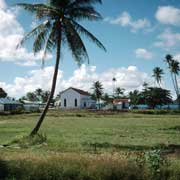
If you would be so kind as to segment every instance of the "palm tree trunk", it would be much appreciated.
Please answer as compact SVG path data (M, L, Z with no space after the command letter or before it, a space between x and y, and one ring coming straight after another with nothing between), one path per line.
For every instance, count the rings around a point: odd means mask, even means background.
M50 104L52 99L53 98L56 86L56 83L58 74L58 70L60 61L61 45L61 29L58 34L57 40L57 44L56 59L55 69L54 72L52 84L50 95L49 94L48 100L44 109L35 127L30 134L30 136L33 136L37 134L46 115ZM59 22L58 28L60 29L61 27L60 23Z
M179 88L176 74L174 74L176 86L177 92L177 97L178 105L178 109L180 109L180 99Z
M175 82L177 94L179 95L179 89L177 79L176 74L174 74Z
M175 83L175 81L173 77L173 73L171 71L171 77L173 84L176 94L177 95L178 95L177 90Z
M99 111L101 109L100 100L99 98L98 101Z
M161 88L161 82L160 81L158 82L159 88Z

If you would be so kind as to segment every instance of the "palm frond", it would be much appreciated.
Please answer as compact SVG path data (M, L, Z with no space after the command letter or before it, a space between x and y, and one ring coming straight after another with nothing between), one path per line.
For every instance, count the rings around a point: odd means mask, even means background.
M66 13L68 16L69 17L75 20L87 20L85 19L93 21L102 20L102 16L91 6L87 6L85 7L81 7L69 9L66 12Z
M73 20L72 19L72 23L74 27L76 30L77 31L80 33L85 35L85 37L86 37L94 43L101 49L102 49L106 52L107 51L105 47L95 36L82 26Z
M69 50L70 49L75 60L78 64L79 65L80 65L86 60L87 60L89 64L89 57L85 46L80 36L77 31L76 31L74 27L70 22L71 21L65 20L64 21L64 25L66 37L68 46L69 46Z
M27 40L33 37L38 35L44 28L45 25L46 27L46 23L47 22L43 23L34 28L31 32L27 33L23 38L17 45L17 49L18 48L24 44Z
M81 7L85 5L85 6L90 5L97 3L100 3L101 5L102 1L103 0L76 0L72 2L68 7L69 8L73 8L78 7L82 6Z
M41 27L41 30L38 35L37 35L33 44L33 52L36 53L43 49L43 45L44 45L47 38L48 32L51 31L51 24L48 20L44 25L42 29Z
M47 53L48 52L52 52L53 48L55 48L56 44L56 32L57 34L56 24L54 23L52 27L51 32L49 34L47 39L46 40L44 47L43 55L42 60L42 67L44 67L45 60Z
M35 14L38 19L41 19L46 17L47 18L52 17L50 18L57 16L57 15L61 15L57 8L44 4L31 4L23 3L19 3L15 5L18 7L23 8L23 9Z

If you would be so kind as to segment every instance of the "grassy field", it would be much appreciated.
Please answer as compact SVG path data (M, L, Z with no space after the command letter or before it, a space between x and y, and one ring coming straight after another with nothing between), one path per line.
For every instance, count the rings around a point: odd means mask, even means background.
M67 152L88 151L94 144L101 149L106 151L109 150L117 151L125 149L149 149L155 146L158 146L172 144L180 144L180 115L150 115L136 114L120 113L116 114L110 113L103 114L103 112L95 113L91 112L77 111L66 112L50 111L41 129L41 133L47 134L47 146L42 150L51 150L63 152ZM24 114L26 115L0 116L0 140L1 144L6 144L17 138L21 137L28 134L35 124L39 114Z
M152 150L150 149L164 148L171 144L178 145L180 144L180 115L150 115L126 113L110 113L83 111L55 111L51 110L48 114L46 119L41 129L40 133L47 135L47 142L42 145L38 145L29 147L19 148L16 144L6 148L0 148L1 157L6 160L11 159L20 159L20 157L35 159L46 156L57 156L56 158L70 155L74 157L79 156L97 156L101 157L105 154L106 157L111 156L111 157L119 155L120 160L126 153L134 153ZM0 116L0 145L7 144L19 139L28 134L35 124L40 114L36 113L34 114ZM172 156L174 163L179 164L176 166L180 167L180 157L178 152Z

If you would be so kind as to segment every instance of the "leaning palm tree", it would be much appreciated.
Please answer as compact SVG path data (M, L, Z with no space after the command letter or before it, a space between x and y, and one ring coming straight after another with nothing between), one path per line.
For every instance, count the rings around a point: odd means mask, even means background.
M155 67L153 70L153 75L152 75L155 79L156 82L159 86L161 89L161 84L163 73L164 75L163 69L162 69L159 67Z
M174 79L174 74L173 76L172 68L173 56L169 54L167 56L166 54L165 61L167 64L171 74L171 77L174 89L177 95L177 91Z
M179 94L179 89L178 84L177 77L179 74L180 70L180 66L178 61L174 60L172 60L172 62L170 64L170 71L173 73L174 77L175 85L177 93Z
M43 64L47 53L52 51L56 48L56 56L55 67L52 84L50 95L48 99L47 103L35 127L30 134L31 136L36 135L45 117L54 94L55 90L58 72L59 65L60 61L62 45L66 44L71 52L74 58L78 65L80 65L85 61L89 62L89 59L87 51L82 39L82 34L102 49L106 51L106 50L102 43L92 34L88 30L78 23L78 21L83 20L87 20L94 21L102 19L101 15L94 9L93 4L96 3L101 3L101 0L50 0L46 3L40 4L32 4L20 3L16 5L30 12L35 15L40 24L24 37L20 43L21 45L30 38L34 38L33 49L34 53L44 50L43 60Z
M103 93L103 86L101 82L97 81L95 82L94 82L92 87L93 91L93 95L97 101L99 106L99 110L101 108L100 101L102 97Z
M165 59L166 63L167 62L169 70L170 70L171 76L171 77L175 91L176 93L179 106L179 110L180 108L180 91L178 83L177 76L179 75L180 69L180 63L178 61L174 60L173 56L171 55L167 55Z

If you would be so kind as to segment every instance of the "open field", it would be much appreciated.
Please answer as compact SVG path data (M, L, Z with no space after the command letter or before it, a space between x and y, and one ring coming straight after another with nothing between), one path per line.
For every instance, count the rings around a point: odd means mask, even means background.
M109 151L117 151L125 149L150 149L155 146L159 146L171 144L180 144L180 115L149 115L137 114L119 113L117 114L109 113L105 115L100 112L98 113L81 111L81 112L76 111L66 112L51 111L48 115L41 129L41 133L45 133L47 136L47 146L42 148L44 151L51 150L61 152L70 152L89 151L95 143L100 150ZM30 131L38 118L38 114L28 114L24 115L2 116L0 118L0 144L6 144L17 138L27 135Z
M66 159L71 159L70 161L76 162L78 158L87 160L93 162L97 159L97 164L103 161L110 165L109 161L114 162L114 157L117 161L121 160L126 162L126 156L135 156L139 152L148 151L152 149L163 149L168 147L168 145L180 145L180 115L151 115L122 113L108 113L104 114L101 112L77 111L64 111L62 112L53 110L49 112L40 132L47 135L47 143L29 147L23 146L25 147L20 148L15 145L7 148L0 148L0 151L2 159L7 160L32 159L32 161L41 159L40 161L50 158L57 159L64 157ZM0 145L7 144L13 141L17 140L28 134L34 125L38 117L38 114L26 114L24 115L18 115L0 116ZM173 166L180 167L180 154L178 152L169 156ZM20 167L24 165L21 164Z

